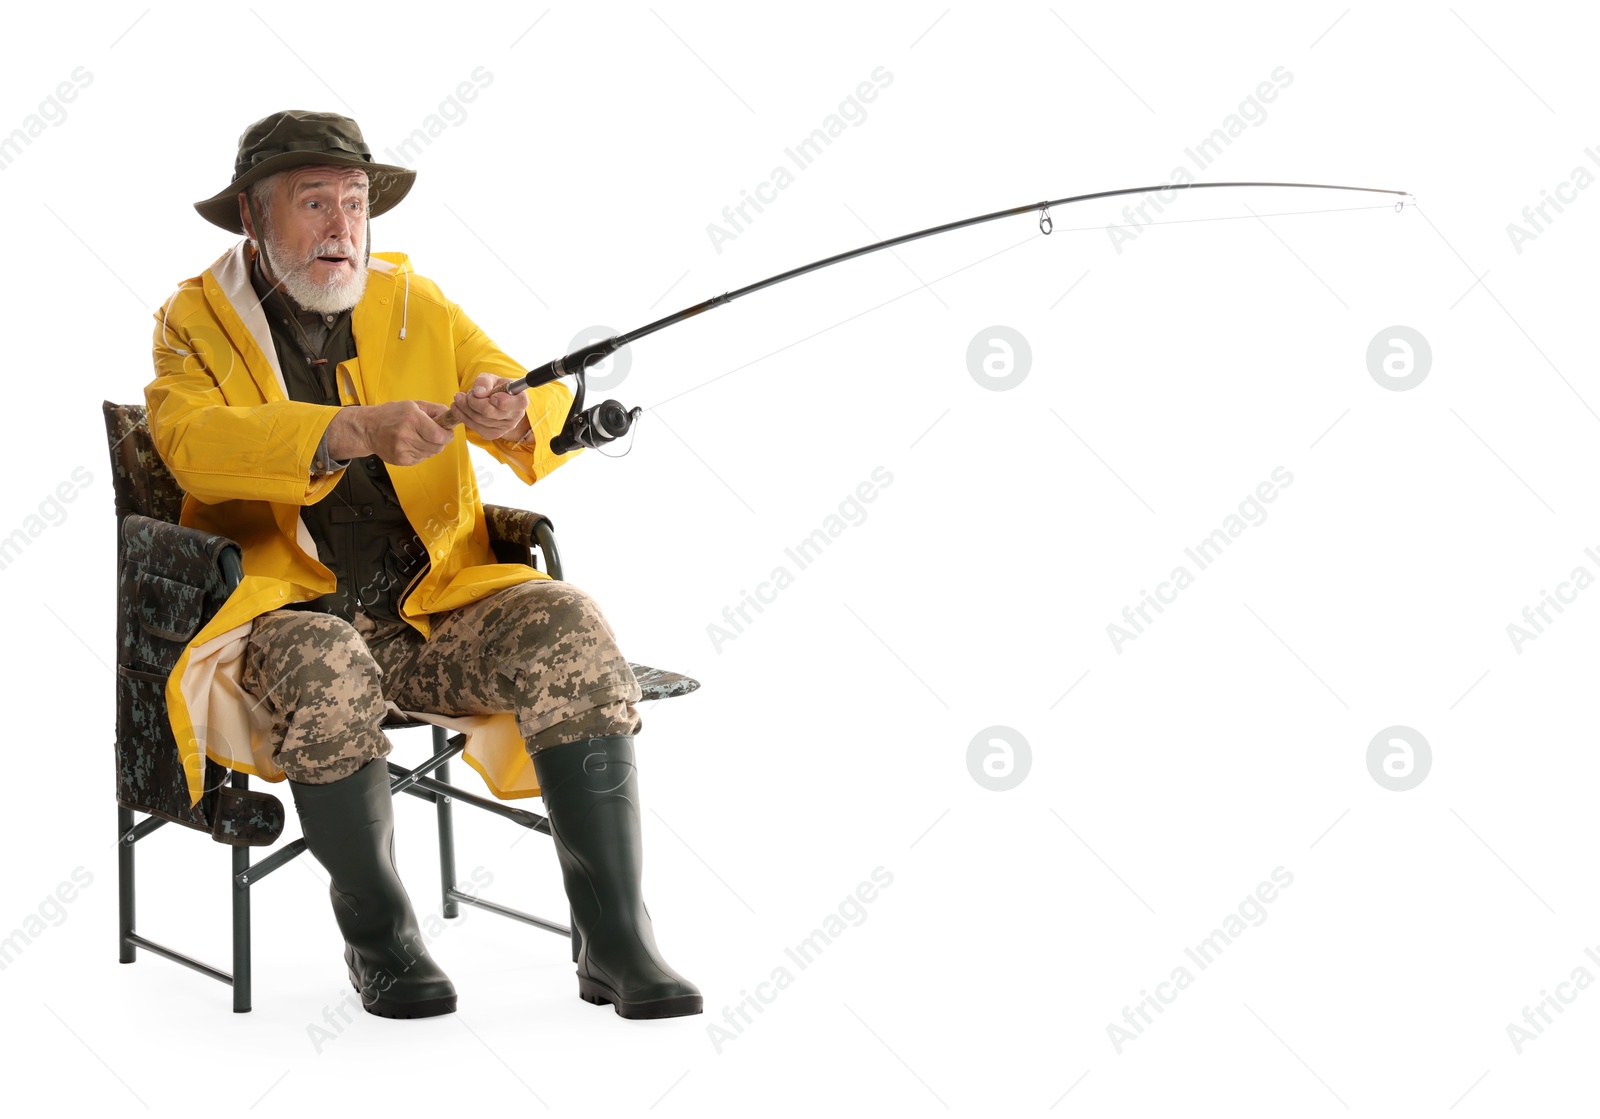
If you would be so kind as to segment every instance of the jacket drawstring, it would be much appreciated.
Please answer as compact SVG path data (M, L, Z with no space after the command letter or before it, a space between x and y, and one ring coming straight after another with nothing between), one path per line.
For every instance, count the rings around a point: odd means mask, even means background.
M409 269L404 273L405 281L405 293L403 305L402 325L399 332L399 339L404 340L406 336L406 325L409 302Z

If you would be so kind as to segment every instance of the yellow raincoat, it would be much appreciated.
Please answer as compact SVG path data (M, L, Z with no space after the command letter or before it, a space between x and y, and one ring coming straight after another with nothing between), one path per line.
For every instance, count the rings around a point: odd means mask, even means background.
M156 448L186 494L180 523L229 537L242 547L244 579L217 613L190 641L165 686L170 723L186 769L192 803L203 794L203 754L227 767L279 782L286 775L271 759L276 747L267 713L239 684L244 648L257 615L335 590L334 574L320 560L299 512L333 490L341 474L312 477L310 463L336 407L290 400L266 319L248 277L254 249L243 240L196 278L185 280L162 309L154 338L155 378L145 389L149 428ZM443 451L414 466L387 466L402 508L431 555L432 564L402 604L402 617L426 637L431 613L451 609L513 584L548 576L525 565L496 563L468 451L468 441L484 448L530 485L579 452L556 456L548 446L565 421L572 393L558 381L528 391L529 438L523 443L484 440L463 425ZM365 293L351 315L358 358L337 367L341 403L365 405L412 398L447 403L482 372L515 379L527 370L497 347L434 283L415 274L403 253L373 253ZM427 719L468 733L464 756L500 799L537 795L535 772L511 712L488 716Z

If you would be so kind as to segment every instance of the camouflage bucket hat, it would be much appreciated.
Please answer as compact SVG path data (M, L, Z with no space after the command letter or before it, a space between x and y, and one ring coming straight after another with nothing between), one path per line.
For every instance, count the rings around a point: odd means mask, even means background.
M236 195L275 172L301 166L358 167L368 172L370 188L369 217L375 217L395 207L411 189L415 179L415 170L375 162L355 120L338 114L289 110L271 114L249 126L240 137L233 182L213 197L194 204L196 211L209 222L233 233L243 235Z

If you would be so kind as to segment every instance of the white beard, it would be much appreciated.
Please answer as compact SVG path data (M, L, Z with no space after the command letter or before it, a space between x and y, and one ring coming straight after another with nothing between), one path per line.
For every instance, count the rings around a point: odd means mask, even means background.
M283 263L292 260L293 252L268 228L264 241L267 261L283 290L302 308L321 314L335 314L354 308L363 296L368 276L367 263L353 250L341 245L324 244L316 248L311 257L286 268ZM331 277L325 285L312 280L308 274L317 256L332 252L346 253L354 271L346 278Z

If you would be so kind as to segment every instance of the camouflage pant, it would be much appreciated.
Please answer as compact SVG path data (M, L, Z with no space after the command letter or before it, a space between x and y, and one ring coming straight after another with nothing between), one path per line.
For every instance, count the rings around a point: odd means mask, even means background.
M609 734L637 734L643 725L634 705L642 698L640 687L596 601L571 582L535 579L497 591L469 605L431 616L431 635L426 641L410 625L375 620L358 612L355 626L335 614L282 608L256 618L241 671L243 687L271 712L275 738L282 741L275 759L292 781L316 784L335 782L391 750L380 728L387 698L403 708L453 716L513 712L530 753L558 744Z

